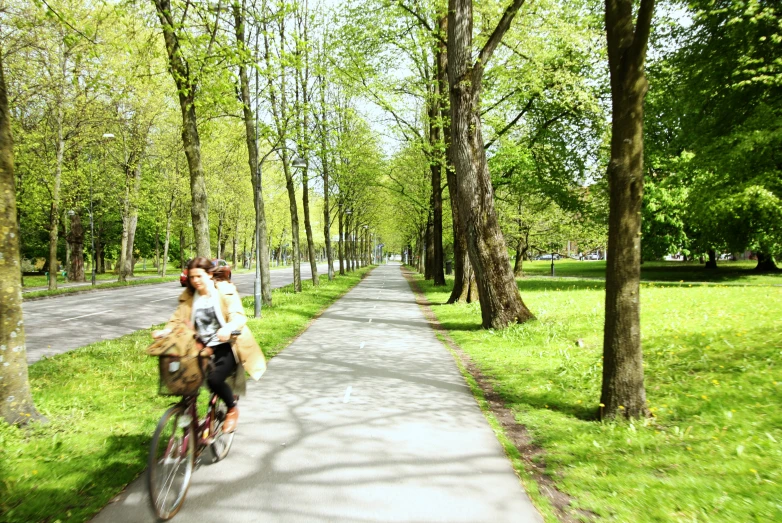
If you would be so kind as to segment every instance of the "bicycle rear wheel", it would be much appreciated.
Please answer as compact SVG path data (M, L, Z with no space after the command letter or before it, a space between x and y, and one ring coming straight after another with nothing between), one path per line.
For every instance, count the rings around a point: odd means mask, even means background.
M212 441L210 448L213 458L213 462L218 462L226 457L232 444L234 433L224 433L222 429L225 421L225 417L228 409L225 403L217 396L212 412L213 418L213 432Z
M196 437L190 417L183 405L175 405L167 410L159 421L151 443L148 461L148 488L152 508L157 517L163 520L171 519L180 509L184 501L194 468Z

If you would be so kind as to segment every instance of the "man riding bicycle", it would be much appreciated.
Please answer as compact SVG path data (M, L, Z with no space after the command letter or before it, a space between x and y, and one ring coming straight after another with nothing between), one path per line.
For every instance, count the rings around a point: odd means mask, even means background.
M213 277L214 267L212 262L204 257L198 257L188 262L188 276L187 289L179 296L179 305L164 329L151 333L155 339L168 335L178 322L193 326L199 339L204 341L206 345L201 353L214 355L213 363L206 381L210 390L219 396L228 408L223 431L229 433L235 431L239 414L231 387L226 383L226 379L236 372L242 373L246 370L254 380L258 380L266 369L265 358L252 334L246 326L247 319L236 288L233 284L225 281L216 281ZM232 330L241 332L234 344L230 343Z

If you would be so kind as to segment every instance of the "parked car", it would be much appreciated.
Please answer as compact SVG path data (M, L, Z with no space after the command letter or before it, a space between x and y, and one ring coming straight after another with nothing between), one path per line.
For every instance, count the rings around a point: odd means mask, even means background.
M221 259L214 259L213 263L215 267L214 276L218 279L230 282L232 274L232 268L229 262L225 260Z
M188 277L188 271L186 267L190 264L191 259L188 259L183 266L181 271L179 280L182 287L184 287L187 285Z
M220 275L220 279L231 282L232 267L226 260L220 259L213 259L212 261L215 268L215 273ZM180 283L183 288L187 285L188 277L188 270L186 267L190 262L192 260L188 260L181 272L180 277Z
M552 260L552 255L554 260L559 260L560 258L559 254L554 253L556 254L542 254L535 258L537 260L548 260L548 261Z

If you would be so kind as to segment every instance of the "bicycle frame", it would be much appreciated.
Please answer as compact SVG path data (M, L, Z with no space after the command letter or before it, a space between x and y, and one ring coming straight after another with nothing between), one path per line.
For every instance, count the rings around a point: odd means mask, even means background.
M196 458L198 458L206 447L211 443L210 439L213 435L213 408L217 400L217 396L212 392L206 414L203 419L199 419L197 408L197 402L199 394L183 397L178 404L183 404L185 413L190 416L190 420L188 424L192 426L197 438L196 444ZM186 431L181 443L183 452L186 450L189 443L189 432Z

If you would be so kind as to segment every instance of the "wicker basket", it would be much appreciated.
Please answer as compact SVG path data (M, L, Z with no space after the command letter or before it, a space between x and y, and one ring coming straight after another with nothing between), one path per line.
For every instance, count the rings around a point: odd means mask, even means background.
M184 396L196 394L206 378L206 369L209 359L197 355L179 356L164 355L159 357L159 394L164 395Z

